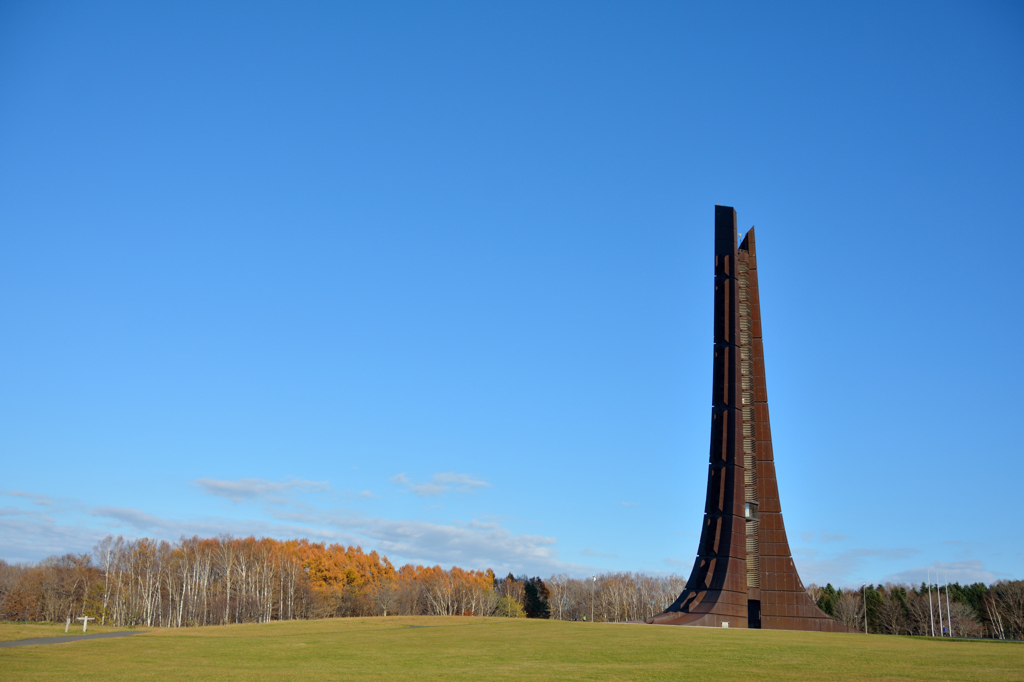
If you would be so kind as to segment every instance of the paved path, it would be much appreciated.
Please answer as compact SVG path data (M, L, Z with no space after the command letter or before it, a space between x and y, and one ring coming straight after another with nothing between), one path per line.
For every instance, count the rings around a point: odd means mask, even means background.
M105 638L109 638L124 637L139 634L143 631L131 631L127 632L120 632L86 635L48 637L17 640L0 642L0 647L10 647L31 645L54 644L83 640Z

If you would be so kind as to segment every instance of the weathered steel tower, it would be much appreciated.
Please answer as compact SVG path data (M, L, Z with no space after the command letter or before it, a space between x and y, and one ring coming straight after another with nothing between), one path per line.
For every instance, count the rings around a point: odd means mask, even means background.
M736 211L731 207L715 206L715 274L713 400L710 457L705 515L696 561L684 591L666 611L647 623L702 626L831 631L848 632L848 628L821 611L807 594L794 565L784 527L775 472L767 400L754 231L748 231L741 244L737 245Z

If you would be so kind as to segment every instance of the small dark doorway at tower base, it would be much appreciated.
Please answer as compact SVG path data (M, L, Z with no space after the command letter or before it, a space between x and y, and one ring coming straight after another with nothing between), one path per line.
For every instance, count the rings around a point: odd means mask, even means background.
M761 615L760 600L748 600L748 628L757 629L761 629Z

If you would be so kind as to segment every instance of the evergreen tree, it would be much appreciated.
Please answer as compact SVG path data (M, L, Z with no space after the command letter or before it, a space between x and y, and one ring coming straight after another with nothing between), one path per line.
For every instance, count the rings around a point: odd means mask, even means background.
M524 608L528 618L550 618L550 609L549 605L550 591L539 577L527 578L524 576L521 580L524 586L525 592Z
M835 615L835 605L839 595L833 586L829 582L822 591L822 593L817 602L818 607L827 614L834 617Z

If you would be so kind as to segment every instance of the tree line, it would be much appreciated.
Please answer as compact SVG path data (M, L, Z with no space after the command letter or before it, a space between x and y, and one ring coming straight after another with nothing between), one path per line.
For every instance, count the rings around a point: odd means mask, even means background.
M620 622L641 621L662 612L684 588L686 580L676 575L654 576L638 573L607 573L581 579L559 574L548 578L509 575L500 579L493 571L411 565L396 568L386 557L351 546L253 537L182 538L178 543L110 536L98 543L91 554L56 555L33 565L12 565L0 559L0 620L63 621L85 615L104 625L180 627L356 616L427 615L493 616ZM1024 639L1024 581L1002 581L991 584L952 585L940 595L932 585L933 605L929 612L928 586L880 585L853 591L811 585L807 591L826 613L856 629L864 630L865 607L869 632L929 635L933 620L938 627L938 600L942 598L943 623L955 636Z
M50 557L34 565L12 565L0 559L0 619L57 622L89 615L104 625L180 627L355 616L422 615L494 616L612 621L639 620L657 614L673 600L686 582L676 576L656 577L631 573L610 573L583 580L560 575L547 578L508 575L501 579L490 570L470 570L454 567L406 565L396 568L386 557L351 546L253 537L182 538L177 544L148 538L132 539L109 536L97 544L91 554L68 554Z
M176 544L147 538L129 539L109 537L98 543L92 554L69 554L51 557L35 565L12 565L0 560L0 620L62 621L84 615L95 617L100 625L180 627L353 616L410 614L449 615L491 615L497 606L494 572L406 565L396 569L386 557L354 547L297 540L280 541L268 538L184 538Z
M1024 580L998 581L988 586L980 582L964 586L954 583L947 586L921 584L917 586L892 584L868 586L855 590L835 589L830 583L823 588L812 584L807 590L821 609L853 629L875 633L902 635L967 637L971 638L1024 639Z

